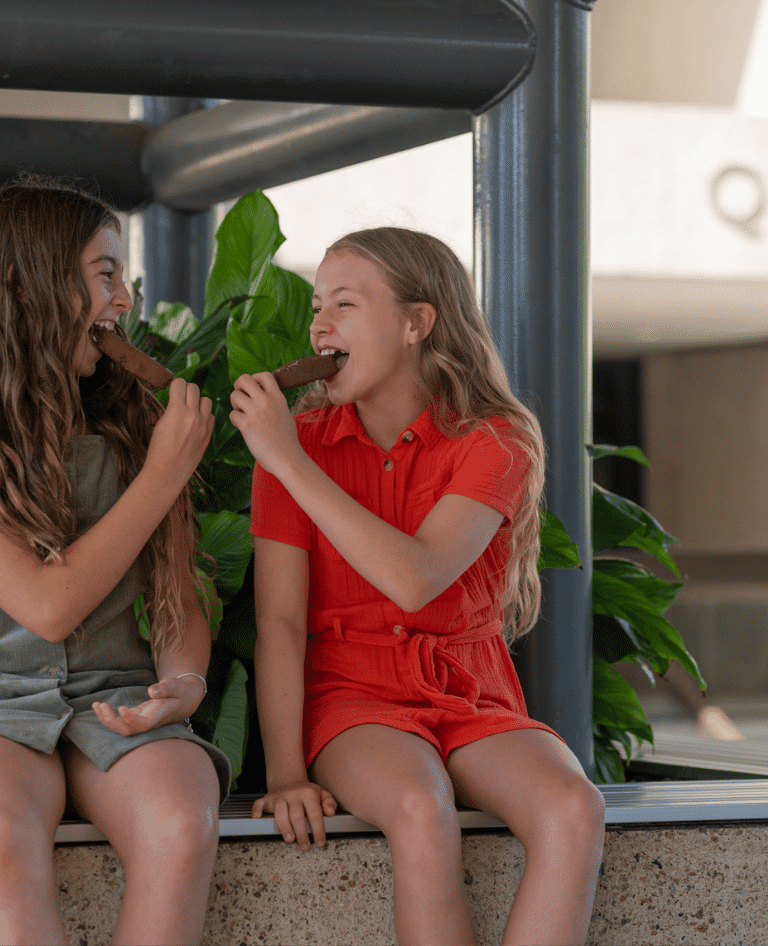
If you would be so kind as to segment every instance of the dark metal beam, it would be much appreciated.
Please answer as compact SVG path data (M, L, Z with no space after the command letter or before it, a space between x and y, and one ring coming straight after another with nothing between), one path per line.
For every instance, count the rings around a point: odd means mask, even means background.
M591 776L594 770L591 718L591 331L588 210L589 20L587 0L523 0L537 30L537 55L533 70L519 89L474 121L476 277L514 388L541 419L548 450L546 505L560 517L580 550L584 571L545 571L542 619L521 646L517 662L531 715L550 724L563 736Z
M10 88L192 97L464 109L476 112L485 109L520 81L531 68L534 54L534 36L529 20L513 0L344 0L187 0L183 3L131 0L111 4L94 0L4 0L0 5L0 87Z
M145 148L141 164L152 186L155 199L167 206L183 210L200 210L218 202L232 199L255 189L273 187L471 131L471 114L467 111L302 104L233 102L171 120L156 131Z
M75 179L87 186L96 186L101 195L120 211L130 211L149 202L151 195L151 187L140 167L142 150L149 136L149 130L137 123L69 121L23 118L0 118L0 181L16 178L20 173L33 172L44 176Z

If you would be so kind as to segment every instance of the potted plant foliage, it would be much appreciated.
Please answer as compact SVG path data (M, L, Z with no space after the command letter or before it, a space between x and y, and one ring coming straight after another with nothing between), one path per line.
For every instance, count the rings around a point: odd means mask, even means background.
M161 304L146 322L141 319L139 285L135 286L137 303L122 321L131 340L186 380L194 381L213 402L215 429L193 485L193 500L202 529L199 566L204 575L211 613L212 657L208 676L209 692L195 716L195 725L229 755L238 790L254 792L263 790L259 739L248 739L256 723L252 692L252 662L256 632L251 584L247 579L253 548L248 530L252 458L240 435L229 420L229 393L240 374L267 370L312 353L309 341L312 288L304 279L277 266L272 260L283 239L274 207L260 190L240 199L227 214L216 235L216 250L206 287L205 310L200 319L182 304ZM622 661L636 661L653 679L653 671L663 674L675 658L703 684L695 662L664 614L683 584L667 548L676 541L646 512L634 503L593 485L594 734L598 781L622 781L633 741L652 741L652 731L637 695L613 665ZM539 567L579 567L578 552L555 515L542 510L542 550ZM641 564L617 556L623 546L650 552L676 576L672 582L659 579ZM617 454L648 464L638 448L596 447L595 457ZM291 403L301 392L287 392Z

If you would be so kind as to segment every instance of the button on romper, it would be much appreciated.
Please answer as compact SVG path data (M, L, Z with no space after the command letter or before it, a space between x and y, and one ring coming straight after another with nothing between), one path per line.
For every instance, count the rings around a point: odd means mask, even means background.
M523 728L552 729L528 717L521 688L503 638L500 606L508 542L503 525L482 555L457 581L417 613L406 613L353 570L275 478L257 465L254 472L251 533L302 548L309 553L308 641L305 662L304 752L307 765L333 737L352 726L372 722L419 734L438 749L444 762L454 748L495 733ZM509 436L509 424L494 417L492 432L482 427L461 438L448 438L439 431L427 410L406 429L388 454L367 436L353 405L315 410L296 417L299 438L308 455L353 498L385 521L412 536L441 495L458 494L482 501L504 514L506 525L517 514L528 466L527 456Z
M153 662L143 647L132 605L142 591L139 565L135 563L118 584L72 635L60 643L49 642L22 627L0 609L0 735L45 753L52 753L61 738L72 742L102 770L106 770L125 753L147 742L175 738L196 742L210 755L218 774L222 800L229 791L230 769L226 755L179 723L166 725L142 734L121 737L100 724L90 705L95 701L109 703L116 712L120 705L136 706L148 699L147 688L157 680ZM93 434L73 437L65 459L66 473L73 490L73 501L79 533L86 531L112 507L119 495L116 457L105 438Z

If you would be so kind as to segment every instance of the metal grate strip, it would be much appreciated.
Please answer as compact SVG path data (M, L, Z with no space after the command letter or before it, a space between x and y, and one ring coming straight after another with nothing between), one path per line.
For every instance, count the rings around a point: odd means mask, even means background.
M600 787L606 802L606 824L655 824L689 822L752 821L768 821L768 780L753 780L656 782L632 783ZM230 797L220 809L220 838L279 838L272 817L252 819L250 813L255 795ZM65 821L58 827L56 843L102 842L106 840L99 830L87 822ZM328 835L378 833L376 828L345 812L325 819ZM459 820L463 830L505 828L499 821L478 811L459 809Z

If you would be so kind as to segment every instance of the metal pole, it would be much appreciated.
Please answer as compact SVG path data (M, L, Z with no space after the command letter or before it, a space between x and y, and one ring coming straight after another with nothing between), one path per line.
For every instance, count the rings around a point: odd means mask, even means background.
M148 318L158 302L185 302L199 318L203 315L205 284L209 270L213 241L213 213L211 209L196 213L184 213L153 203L142 214L144 270L143 274L144 316ZM202 99L175 99L143 97L142 102L144 120L153 124L162 124L172 119L207 106L209 101Z
M474 120L476 278L514 389L540 417L548 450L546 504L563 522L580 550L584 571L549 571L544 577L542 620L518 649L517 664L531 715L553 726L573 750L590 776L595 773L591 723L591 334L588 206L589 0L524 0L519 4L530 16L537 32L537 51L533 69L524 82L501 102Z

